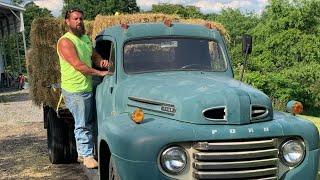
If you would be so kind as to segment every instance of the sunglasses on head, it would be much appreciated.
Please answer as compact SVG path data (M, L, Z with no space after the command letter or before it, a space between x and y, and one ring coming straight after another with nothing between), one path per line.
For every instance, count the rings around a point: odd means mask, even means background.
M76 12L80 12L78 13L84 14L82 10L77 8L72 8L74 9L69 9L67 12L66 10L65 19L68 19L69 18L71 13Z

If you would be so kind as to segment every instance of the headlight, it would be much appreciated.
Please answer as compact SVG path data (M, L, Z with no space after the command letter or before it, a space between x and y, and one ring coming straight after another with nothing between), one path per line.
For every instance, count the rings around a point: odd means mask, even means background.
M173 174L178 174L182 172L185 168L187 164L187 155L185 151L182 147L176 146L174 147L170 147L163 151L160 157L160 161L162 169L168 173Z
M294 167L298 165L303 161L305 154L305 146L303 142L303 141L296 139L294 140L289 140L282 144L280 152L281 159L283 163L291 167Z

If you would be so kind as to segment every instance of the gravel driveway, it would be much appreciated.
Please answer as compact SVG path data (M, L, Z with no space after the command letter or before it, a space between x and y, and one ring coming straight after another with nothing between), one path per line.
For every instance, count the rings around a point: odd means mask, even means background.
M43 118L42 109L33 105L28 96L28 90L17 91L15 90L6 90L6 92L2 89L0 89L0 114L0 179L69 179L86 180L87 178L82 170L82 167L78 164L52 165L49 160L47 153L47 144L46 131L43 127Z

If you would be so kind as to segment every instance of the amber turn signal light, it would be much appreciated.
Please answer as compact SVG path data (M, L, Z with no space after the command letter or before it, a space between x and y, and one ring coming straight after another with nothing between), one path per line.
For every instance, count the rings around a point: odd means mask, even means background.
M142 109L138 108L132 112L131 117L131 118L135 123L140 124L144 119L144 113Z
M287 106L286 110L294 115L299 114L301 114L303 111L303 106L301 102L292 100L287 103Z

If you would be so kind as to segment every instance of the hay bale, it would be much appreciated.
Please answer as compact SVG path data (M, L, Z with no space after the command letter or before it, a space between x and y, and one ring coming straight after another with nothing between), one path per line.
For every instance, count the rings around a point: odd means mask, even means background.
M189 24L196 24L205 26L206 25L217 30L228 40L230 39L229 35L223 25L219 23L211 21L207 21L202 19L183 19L176 15L154 14L139 13L137 14L129 14L114 16L104 16L100 15L96 16L93 27L92 34L92 39L95 39L96 35L106 28L111 26L120 24L125 23L129 24L136 23L160 22L164 22L166 20L170 20L173 22L179 22Z
M115 16L104 16L100 15L96 16L93 27L92 38L93 39L95 38L97 34L101 32L104 29L108 27L124 23L128 24L137 23L159 22L163 22L165 20L170 20L174 22L178 22L180 18L178 18L180 17L175 15L155 14L147 14L139 13L137 14L127 14Z
M194 24L203 25L208 27L209 26L210 28L218 30L223 37L224 35L224 37L228 42L230 39L230 37L227 31L222 24L221 24L217 22L212 21L208 21L201 19L181 19L180 22L183 23L190 24Z
M46 18L39 18L35 19L32 23L30 34L31 42L31 46L34 47L43 45L48 46L55 47L58 40L62 35L68 31L68 28L65 23L63 19L50 18L44 17ZM93 22L91 21L85 21L84 24L87 31L85 32L91 37L93 26Z
M31 45L32 48L37 47L43 45L48 46L55 47L58 40L67 30L63 20L62 19L48 18L36 18L32 23L31 29L30 33Z
M33 103L39 106L44 105L48 105L52 107L56 106L59 99L59 93L61 93L57 91L55 92L51 89L47 87L54 83L60 82L60 67L58 61L58 59L55 48L47 46L38 46L37 49L32 49L28 51L27 58L27 65L29 77L30 89L30 96L33 101Z

